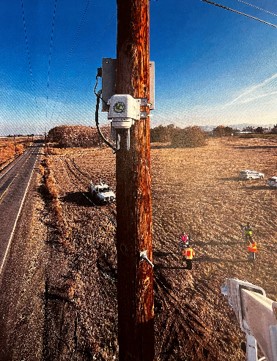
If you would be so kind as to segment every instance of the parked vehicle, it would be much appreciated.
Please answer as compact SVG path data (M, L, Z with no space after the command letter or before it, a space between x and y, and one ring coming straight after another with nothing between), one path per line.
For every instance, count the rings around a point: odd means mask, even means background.
M264 173L259 172L251 170L241 170L239 176L240 179L263 179L264 177Z
M267 180L267 185L271 187L276 187L277 189L277 176L274 176L270 178Z
M114 202L116 198L114 193L107 184L102 182L98 184L93 184L93 182L90 182L89 187L89 192L92 199L96 204L106 204Z

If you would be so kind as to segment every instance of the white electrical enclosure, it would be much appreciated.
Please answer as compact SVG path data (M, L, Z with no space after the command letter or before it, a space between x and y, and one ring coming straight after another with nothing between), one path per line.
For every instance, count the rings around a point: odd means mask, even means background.
M108 102L109 106L108 119L112 119L112 127L116 129L129 129L133 125L134 121L140 119L140 110L141 100L133 98L130 94L115 94L110 98Z

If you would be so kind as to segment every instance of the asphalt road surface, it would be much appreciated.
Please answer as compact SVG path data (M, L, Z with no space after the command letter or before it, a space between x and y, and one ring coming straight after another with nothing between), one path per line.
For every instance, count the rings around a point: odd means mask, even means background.
M19 157L6 168L0 172L0 275L5 263L16 226L27 191L34 167L41 147L39 145L35 145L30 147Z

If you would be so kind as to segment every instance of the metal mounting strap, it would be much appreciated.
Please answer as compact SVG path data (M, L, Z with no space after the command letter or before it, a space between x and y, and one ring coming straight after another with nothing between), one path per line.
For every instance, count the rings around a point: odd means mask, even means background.
M150 261L147 255L147 250L143 250L145 251L141 251L140 254L140 260L142 261L144 260L150 264L152 268L154 268L154 264Z

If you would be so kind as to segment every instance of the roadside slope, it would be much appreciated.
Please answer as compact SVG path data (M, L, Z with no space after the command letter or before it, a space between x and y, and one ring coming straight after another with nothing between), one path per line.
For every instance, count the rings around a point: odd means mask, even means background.
M47 228L41 221L42 214L44 213L44 204L38 192L38 184L40 176L37 168L29 189L12 243L4 270L1 279L0 310L1 310L0 325L1 332L0 343L0 360L37 360L42 359L43 343L44 311L44 294L45 282L44 278L45 266L48 258L47 251L45 247L45 236L47 233Z

